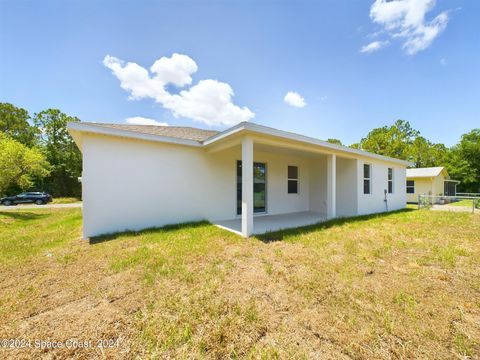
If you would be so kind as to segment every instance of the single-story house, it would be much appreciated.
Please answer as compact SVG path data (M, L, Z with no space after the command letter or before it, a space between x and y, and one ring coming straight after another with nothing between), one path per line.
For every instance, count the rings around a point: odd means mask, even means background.
M428 167L424 168L415 168L407 169L406 173L407 181L406 186L407 198L407 202L412 203L417 203L420 195L447 196L456 196L456 187L459 181L450 179L447 170L443 167Z
M244 236L291 227L306 225L336 217L360 215L400 209L406 207L406 168L409 162L330 143L313 138L248 122L242 122L222 132L186 127L110 124L74 122L68 124L68 130L83 153L83 234L85 238L108 233L147 228L192 221L206 220Z

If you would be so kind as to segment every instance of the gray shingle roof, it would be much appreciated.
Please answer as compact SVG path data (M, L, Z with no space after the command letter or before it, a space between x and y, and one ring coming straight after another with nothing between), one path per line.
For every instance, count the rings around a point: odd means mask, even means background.
M406 177L435 177L439 175L445 167L428 167L426 168L417 168L407 169L406 172Z
M140 125L118 124L97 123L87 122L81 122L84 124L92 125L104 128L109 128L146 134L163 136L201 142L218 133L218 131L201 129L189 127L163 126L151 125Z

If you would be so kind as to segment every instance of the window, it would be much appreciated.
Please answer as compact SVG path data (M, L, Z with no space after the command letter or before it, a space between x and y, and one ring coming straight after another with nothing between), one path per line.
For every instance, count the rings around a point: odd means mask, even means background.
M393 193L393 168L388 168L388 193L391 194Z
M364 164L364 170L363 168L364 175L363 173L364 183L364 194L370 194L371 192L371 165L367 164Z
M288 166L288 193L291 194L298 194L298 167L296 166Z
M414 180L407 180L406 182L406 186L407 194L414 194L415 192L415 184Z

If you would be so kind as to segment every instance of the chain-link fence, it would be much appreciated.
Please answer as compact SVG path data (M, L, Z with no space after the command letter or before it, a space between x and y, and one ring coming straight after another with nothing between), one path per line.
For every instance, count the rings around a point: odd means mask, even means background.
M463 196L459 195L455 196L418 195L418 208L420 209L424 208L429 209L439 210L458 211L470 211L473 213L480 210L480 194L472 193L468 195L475 195L473 196Z

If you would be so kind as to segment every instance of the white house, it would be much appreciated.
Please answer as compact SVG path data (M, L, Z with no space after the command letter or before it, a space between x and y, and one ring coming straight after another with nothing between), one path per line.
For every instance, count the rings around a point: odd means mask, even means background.
M279 130L249 122L242 122L222 132L183 127L148 126L74 122L68 124L68 129L83 154L83 233L85 238L107 233L141 229L191 221L206 220L246 236L256 233L310 224L336 217L366 214L400 209L406 206L406 167L408 162L333 144L310 137Z
M428 167L426 168L417 168L407 169L406 173L407 181L406 185L407 197L407 202L415 203L418 202L419 195L450 196L456 196L456 187L459 181L450 179L450 177L447 171L444 167Z

